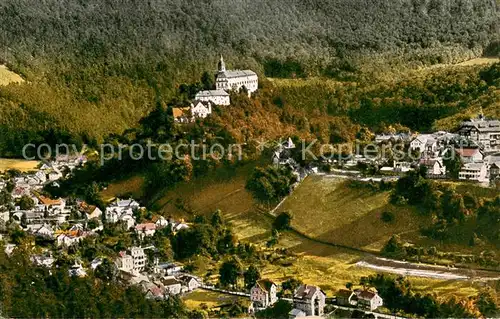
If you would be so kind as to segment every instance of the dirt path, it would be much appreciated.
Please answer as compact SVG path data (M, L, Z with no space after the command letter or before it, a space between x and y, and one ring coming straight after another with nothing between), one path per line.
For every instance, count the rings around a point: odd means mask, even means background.
M378 257L372 257L356 263L355 265L361 267L372 269L381 272L386 272L399 275L421 277L445 280L470 280L481 281L500 280L500 272L460 268L456 268L434 265L413 263Z

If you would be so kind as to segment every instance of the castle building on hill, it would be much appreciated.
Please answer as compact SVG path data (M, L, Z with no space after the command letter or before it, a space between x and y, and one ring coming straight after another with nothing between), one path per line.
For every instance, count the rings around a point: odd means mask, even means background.
M227 70L222 55L218 64L218 72L216 78L216 89L228 91L229 90L239 91L242 86L246 88L249 94L257 91L258 87L258 77L256 73L250 70Z
M196 94L195 99L195 100L208 101L213 103L216 105L220 105L225 106L230 105L230 94L223 90L204 90L206 91L201 91Z

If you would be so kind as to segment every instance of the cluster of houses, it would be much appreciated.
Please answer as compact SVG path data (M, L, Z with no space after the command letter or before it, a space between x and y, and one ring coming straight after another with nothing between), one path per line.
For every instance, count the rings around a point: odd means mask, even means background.
M151 261L148 257L147 250L155 250L155 246L143 247L134 246L125 251L121 251L115 261L116 266L120 272L122 278L126 279L130 284L139 285L147 298L156 299L165 299L171 296L187 293L199 288L202 284L201 279L183 271L183 267L175 263L160 263L156 257Z
M296 288L291 299L283 298L293 304L293 308L288 315L290 319L302 317L313 316L319 317L324 315L324 310L326 303L326 295L318 286L303 284ZM375 291L364 289L349 290L343 289L338 292L335 298L337 306L356 307L365 310L372 311L383 305L383 300ZM254 313L270 307L277 302L279 298L277 297L278 285L267 279L262 279L257 281L250 291L250 296L251 304L249 308L249 313Z
M258 77L256 73L250 70L226 70L225 62L221 55L218 65L218 70L216 76L216 90L205 90L198 92L195 96L194 100L189 106L173 108L173 114L175 122L180 123L188 123L192 122L197 118L205 118L211 114L214 106L228 106L231 104L229 91L238 91L244 87L247 91L249 95L258 90Z
M63 171L71 170L85 163L85 159L73 157L60 157L49 163L44 163L37 172L32 172L13 178L14 188L12 192L13 201L19 203L21 198L30 202L29 207L21 207L13 203L4 207L0 211L0 223L4 225L11 223L18 224L22 230L31 234L36 238L46 240L54 243L54 247L61 249L67 249L77 244L86 237L99 235L98 231L103 230L104 226L118 224L122 225L124 230L134 232L139 242L155 235L156 231L169 227L173 233L189 227L186 223L161 216L154 216L150 221L138 223L136 219L137 211L146 210L135 200L118 198L109 203L104 212L98 207L81 200L71 200L62 198L52 199L42 195L42 188L50 182L57 187L57 180L63 176ZM143 288L147 298L165 298L171 295L188 292L198 288L201 284L201 280L189 274L182 272L182 267L172 263L160 263L158 259L149 260L146 250L157 250L154 246L145 247L133 246L127 250L120 252L113 262L116 270L124 279L128 279L131 284L136 284ZM83 263L77 260L68 270L71 276L86 277L89 270L94 270L103 262L103 258L99 257L94 259L90 264L89 268L84 267ZM50 268L54 265L55 259L49 249L43 249L44 253L34 255L30 258L34 264ZM11 255L16 245L7 243L5 249L6 253ZM7 186L7 182L0 179L0 190Z
M429 178L445 178L449 176L445 163L445 159L455 156L461 160L461 168L458 175L459 180L475 181L482 183L495 183L500 177L500 121L486 119L480 114L478 118L463 122L459 130L455 134L442 131L429 134L421 134L413 135L404 133L385 135L376 135L375 143L398 143L409 144L409 151L419 156L417 162L407 161L394 161L393 167L383 167L381 171L404 172L413 169L416 165L425 166Z

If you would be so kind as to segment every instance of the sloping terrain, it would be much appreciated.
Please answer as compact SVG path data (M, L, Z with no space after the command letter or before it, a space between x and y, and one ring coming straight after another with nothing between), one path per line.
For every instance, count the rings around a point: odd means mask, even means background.
M0 65L0 86L5 85L7 85L11 83L20 83L25 82L23 78L17 74L11 71L4 65Z

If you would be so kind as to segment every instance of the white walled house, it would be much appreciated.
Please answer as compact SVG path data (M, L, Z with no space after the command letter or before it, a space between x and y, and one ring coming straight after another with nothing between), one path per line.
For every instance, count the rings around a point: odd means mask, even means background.
M420 153L424 153L426 150L427 143L429 139L432 139L432 136L429 134L423 134L416 136L410 143L410 149L414 151L418 150Z
M481 113L478 118L463 122L459 131L458 130L459 135L467 138L475 142L483 147L486 152L493 152L500 151L500 120L489 120L485 119Z
M294 309L298 310L303 313L307 316L321 316L324 314L324 310L326 298L325 294L319 287L310 285L302 285L297 288L294 294L293 299L293 305Z
M225 63L221 55L218 65L218 72L216 78L216 89L221 90L230 91L228 90L239 91L243 87L245 87L249 94L257 91L258 87L258 77L256 73L250 70L226 70Z
M165 292L170 295L176 295L180 294L182 290L182 283L173 277L168 277L166 278L165 278L161 281L165 288Z
M357 297L357 303L358 307L367 309L371 311L372 311L383 305L383 301L381 297L376 293L368 290L356 290L355 293Z
M130 253L133 259L133 271L137 272L141 272L145 269L147 257L144 252L144 249L140 247L133 247L130 249Z
M117 258L116 263L117 267L121 270L128 272L132 272L134 268L134 262L133 257L127 254L125 253L127 252L120 252L120 256Z
M461 158L464 163L470 163L483 161L484 157L484 156L480 149L478 148L459 148L455 149L456 154L460 155Z
M419 165L424 166L426 166L427 170L427 176L430 177L444 177L446 174L446 168L443 162L442 158L434 158L430 159L424 158L426 159L421 159Z
M230 94L223 90L204 90L206 91L201 91L196 94L195 99L196 100L204 101L207 102L211 102L216 105L225 106L231 105L230 104Z
M153 237L156 231L156 224L154 223L142 223L144 224L139 224L135 226L135 231L138 236L141 240L145 238L146 237Z
M208 101L195 100L191 105L190 112L191 110L191 115L196 118L205 118L211 114L212 112L212 102Z
M261 309L266 308L272 305L278 300L276 295L277 291L277 285L273 282L267 279L263 279L257 281L255 285L251 289L250 294L250 298L253 304L254 309Z
M461 169L459 173L459 180L468 180L482 182L489 182L489 169L487 164L483 162L477 163L465 163Z

